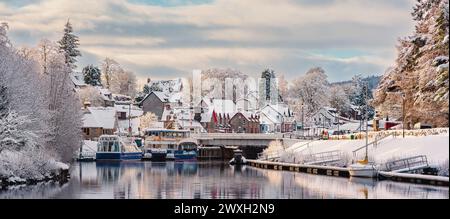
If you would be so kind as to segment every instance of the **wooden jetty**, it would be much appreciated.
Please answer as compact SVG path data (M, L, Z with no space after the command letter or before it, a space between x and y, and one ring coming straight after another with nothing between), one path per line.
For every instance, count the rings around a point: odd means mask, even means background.
M248 165L259 168L277 170L289 171L306 173L310 174L331 176L340 177L344 177L349 178L350 176L348 168L329 166L313 165L297 164L277 162L254 160L247 160ZM449 177L416 174L412 174L389 172L379 171L379 178L384 179L408 183L424 184L440 186L449 186Z

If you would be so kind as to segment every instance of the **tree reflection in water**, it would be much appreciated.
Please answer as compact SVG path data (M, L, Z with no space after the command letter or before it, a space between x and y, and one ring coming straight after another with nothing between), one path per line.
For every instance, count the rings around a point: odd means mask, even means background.
M259 169L248 166L231 166L223 162L153 162L128 161L124 162L100 162L76 163L71 167L72 174L69 183L62 186L54 183L48 183L34 186L0 191L0 198L100 198L135 199L139 198L152 199L198 198L205 199L219 199L238 198L253 199L257 198L268 199L278 199L357 198L365 199L390 198L449 198L448 187L437 187L386 181L374 181L370 179L330 177L283 171Z

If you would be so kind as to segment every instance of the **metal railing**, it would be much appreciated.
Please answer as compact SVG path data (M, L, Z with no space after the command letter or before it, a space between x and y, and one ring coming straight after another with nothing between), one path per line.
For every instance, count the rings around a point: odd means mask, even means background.
M407 172L419 169L425 168L429 166L426 155L420 155L418 156L417 156L391 161L385 163L385 167L387 171L397 171L402 170L402 172Z
M323 164L330 163L338 161L340 161L342 158L341 154L342 154L340 150L335 150L331 151L327 151L308 155L304 161L305 164Z

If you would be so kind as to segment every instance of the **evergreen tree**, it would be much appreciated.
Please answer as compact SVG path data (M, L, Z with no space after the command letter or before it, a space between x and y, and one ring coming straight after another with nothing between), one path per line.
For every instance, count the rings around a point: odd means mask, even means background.
M143 88L143 93L148 94L151 92L150 88L148 84L145 84Z
M9 105L7 97L7 88L5 86L1 85L0 86L0 118L4 118L2 117L6 116L8 109L8 105Z
M366 112L365 110L367 105L368 112L368 116L369 118L373 117L374 113L374 110L372 106L370 106L369 101L373 98L372 93L369 89L369 85L368 82L365 82L360 75L356 75L358 76L353 77L353 92L350 98L351 103L359 108L362 116L364 117Z
M91 65L87 65L89 66L84 67L82 71L84 78L85 83L94 86L100 86L101 84L101 72L99 68L95 66Z
M265 98L266 100L270 100L271 98L271 86L275 78L275 74L273 70L269 69L267 69L261 73L261 78L266 81L264 81L265 85L264 87L265 91Z
M68 20L65 26L64 30L64 34L62 38L58 43L60 44L60 48L61 52L63 52L65 58L65 62L69 67L73 69L76 68L76 57L81 55L80 51L77 49L79 45L79 41L78 36L74 35L72 26L69 20Z

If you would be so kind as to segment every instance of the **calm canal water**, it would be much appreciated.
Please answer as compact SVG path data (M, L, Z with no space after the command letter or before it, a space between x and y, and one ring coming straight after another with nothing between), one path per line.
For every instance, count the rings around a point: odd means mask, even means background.
M239 168L232 167L225 163L217 162L173 162L161 163L133 161L127 162L102 163L98 162L74 163L71 169L72 174L69 182L62 185L55 183L44 183L32 186L12 188L0 192L0 198L43 198L96 199L100 198L113 199L176 199L180 198L193 199L199 198L206 199L225 199L229 198L246 199L336 199L344 198L371 199L393 198L436 199L449 199L449 187L437 187L388 181L373 181L369 179L352 179L314 175L283 171L267 170L246 166Z

